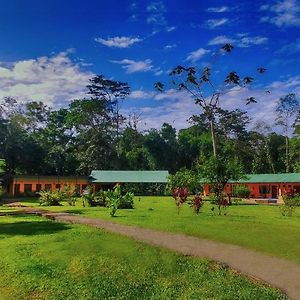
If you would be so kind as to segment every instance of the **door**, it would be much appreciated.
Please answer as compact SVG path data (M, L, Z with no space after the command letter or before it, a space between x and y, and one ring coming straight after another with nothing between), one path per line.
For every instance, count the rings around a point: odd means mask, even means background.
M271 189L272 198L278 198L278 187L276 186L272 186Z

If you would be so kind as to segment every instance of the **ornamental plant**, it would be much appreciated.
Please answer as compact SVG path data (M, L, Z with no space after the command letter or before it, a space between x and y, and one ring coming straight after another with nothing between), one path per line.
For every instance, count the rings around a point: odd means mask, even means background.
M189 195L189 193L186 187L185 186L181 187L182 188L177 187L173 190L172 197L174 198L176 206L177 206L177 210L178 216L180 211L180 210L183 205L186 201Z
M195 195L192 201L192 207L195 213L198 214L199 214L200 210L203 205L203 199L202 199L200 194L196 194L198 195Z

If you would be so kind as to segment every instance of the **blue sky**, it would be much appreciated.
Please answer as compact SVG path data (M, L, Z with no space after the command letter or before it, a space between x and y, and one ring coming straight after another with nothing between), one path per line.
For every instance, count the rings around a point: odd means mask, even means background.
M160 127L163 122L168 122L179 129L187 126L186 120L194 113L201 112L187 94L177 92L170 87L165 95L157 94L152 85L157 81L169 82L169 70L177 65L194 66L202 67L209 63L214 52L225 43L229 42L235 47L234 52L227 57L221 57L213 66L216 82L221 83L227 71L237 70L243 75L253 75L258 65L267 68L267 72L254 85L251 91L230 92L224 96L222 106L229 109L238 108L247 109L254 122L264 120L272 127L274 122L274 108L278 99L288 93L300 93L300 0L252 1L205 1L195 0L127 1L65 0L39 1L11 0L0 2L0 97L12 96L24 101L35 100L43 100L51 107L65 106L70 100L84 95L84 88L89 78L96 74L101 74L113 79L128 82L132 89L132 96L122 104L123 113L127 115L134 113L140 115L141 121L140 128ZM250 94L256 96L259 103L247 108L242 100ZM265 93L266 88L271 91L270 95Z

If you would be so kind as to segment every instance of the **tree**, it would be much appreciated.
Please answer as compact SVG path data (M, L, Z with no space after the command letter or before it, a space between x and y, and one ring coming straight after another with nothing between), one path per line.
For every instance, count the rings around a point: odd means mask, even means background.
M213 152L213 154L216 158L218 150L216 130L216 121L217 115L221 106L221 100L222 96L230 91L248 87L253 82L254 78L250 76L241 77L237 72L233 71L228 73L224 80L225 86L223 83L220 87L215 83L213 82L212 75L212 68L209 66L204 67L200 72L194 67L189 67L177 66L171 71L170 75L172 78L172 83L175 88L180 91L185 91L189 93L197 104L202 108L202 110L209 122L211 137ZM229 44L225 44L217 54L220 55L227 53L231 53L233 49L233 46ZM164 91L164 84L157 82L154 87L160 91ZM246 104L255 103L256 101L254 97L248 97L246 100ZM262 68L258 68L258 73L264 73L266 69Z
M117 144L117 148L119 147L118 141L120 132L120 125L124 122L125 118L119 113L120 107L120 101L124 100L130 93L130 88L128 83L118 81L114 81L106 78L102 75L98 75L89 80L91 84L87 85L88 90L88 94L90 94L92 99L96 99L103 102L108 112L112 114L112 118L114 125L115 123L116 130ZM117 149L117 153L119 152Z
M289 136L291 129L292 126L295 121L295 119L300 110L300 104L298 99L294 93L291 93L279 99L277 103L276 110L277 116L276 120L276 124L282 127L284 136L285 136L285 158L286 172L288 173L290 170L290 165L289 140Z
M229 180L238 180L243 177L244 173L241 164L237 160L233 159L229 159L224 156L221 157L219 156L216 157L212 156L207 160L206 160L201 164L199 164L199 172L206 181L211 186L211 190L215 196L215 201L218 207L219 215L221 214L221 206L227 206L228 202L224 198L223 192L226 184Z

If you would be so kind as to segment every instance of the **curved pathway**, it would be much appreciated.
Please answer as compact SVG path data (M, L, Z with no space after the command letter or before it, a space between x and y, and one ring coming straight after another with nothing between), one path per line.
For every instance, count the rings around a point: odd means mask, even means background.
M165 232L119 224L99 219L94 219L80 216L68 213L57 213L33 208L19 209L26 214L36 214L56 221L83 224L131 237L136 240L178 252L187 255L207 258L219 262L223 263L238 271L251 277L258 278L283 291L293 299L300 299L300 266L296 263L273 257L248 249L233 245L202 239L181 234Z

